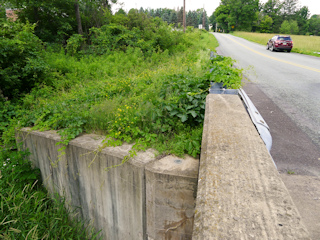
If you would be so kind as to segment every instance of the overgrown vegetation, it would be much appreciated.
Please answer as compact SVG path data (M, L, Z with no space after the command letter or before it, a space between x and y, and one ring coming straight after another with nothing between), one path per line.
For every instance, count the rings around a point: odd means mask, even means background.
M320 57L318 53L320 48L320 37L318 36L308 36L294 35L290 35L293 40L294 48L293 46L292 52L294 52L311 55L315 56ZM275 34L260 33L240 32L233 32L233 35L244 38L251 41L265 45Z
M32 169L29 162L25 159L27 152L12 151L1 149L0 154L0 239L96 239L98 232L94 230L91 225L78 220L75 216L71 221L70 217L76 213L64 208L64 200L57 197L51 198L41 184L39 169Z
M83 132L95 132L106 135L106 139L112 139L109 144L120 144L124 141L129 142L135 142L137 150L152 147L163 153L173 153L180 156L186 153L196 157L200 152L200 148L205 104L205 97L211 81L224 81L227 87L239 87L241 80L241 72L234 73L231 59L222 57L211 64L208 53L217 46L217 42L212 35L202 31L189 29L186 34L180 31L172 31L172 28L158 18L141 20L144 16L137 13L136 22L130 21L131 27L111 23L98 29L92 28L90 38L91 44L84 42L76 35L69 40L66 50L55 52L48 47L46 52L42 56L42 60L48 67L46 76L50 76L50 83L45 76L40 83L35 85L31 92L19 99L19 103L13 107L8 101L4 101L1 118L5 121L1 128L5 130L3 137L5 143L9 143L16 127L31 126L35 129L45 130L50 129L58 130L62 138L62 143L66 144L72 139ZM210 80L208 75L209 69L214 66L215 70ZM145 30L139 30L138 25L148 24ZM2 91L6 98L11 96Z
M226 87L237 88L241 86L242 72L232 67L233 61L229 58L220 57L210 60L210 53L218 44L213 35L201 30L190 28L185 33L175 29L159 18L151 18L144 14L134 10L127 15L108 15L108 23L98 27L93 27L85 34L73 34L63 45L56 42L44 42L35 35L34 25L27 23L0 21L1 28L0 35L0 73L0 133L1 159L0 163L1 175L0 237L7 239L32 239L39 238L80 239L87 233L95 234L89 229L85 229L83 223L75 221L71 225L67 221L67 216L71 212L63 212L63 203L58 200L51 201L38 182L39 174L36 170L31 170L29 165L24 159L24 153L15 152L15 130L25 126L40 130L57 130L62 138L61 142L65 147L70 140L82 133L97 133L106 135L105 145L114 146L125 142L134 143L134 149L129 156L134 156L136 151L152 147L164 154L174 154L181 156L188 154L198 158L200 150L206 97L211 81L224 82ZM52 213L47 211L52 208L56 210ZM213 73L208 72L213 68Z

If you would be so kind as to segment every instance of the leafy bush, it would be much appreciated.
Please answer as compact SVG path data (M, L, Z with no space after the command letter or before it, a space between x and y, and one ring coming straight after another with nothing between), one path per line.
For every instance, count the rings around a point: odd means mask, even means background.
M208 80L210 80L213 82L218 82L218 83L222 82L227 88L236 89L237 89L241 87L242 71L243 70L239 69L233 67L234 60L229 57L225 57L218 55L217 57L212 59L211 62L211 71L206 74Z
M36 84L49 83L49 79L46 75L48 71L48 66L43 59L43 43L33 33L35 25L6 22L1 21L0 25L0 88L3 96L10 99L19 97L23 93L29 92Z
M140 48L144 53L162 50L163 51L167 50L171 53L177 50L176 47L180 44L188 44L184 34L180 31L173 31L172 26L168 25L159 18L151 18L144 14L132 9L128 15L120 14L113 16L112 23L104 25L100 28L91 28L89 37L90 41L90 49L89 53L102 54L117 50L125 51L131 47L136 48Z
M15 106L8 101L4 101L0 99L0 140L1 138L2 134L5 130L6 132L8 127L9 127L11 119L15 118L16 113L15 110ZM1 140L0 142L1 144Z

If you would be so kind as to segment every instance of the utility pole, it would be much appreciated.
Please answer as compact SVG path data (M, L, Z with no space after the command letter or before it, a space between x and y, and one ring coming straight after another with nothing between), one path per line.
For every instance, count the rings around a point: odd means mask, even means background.
M204 5L203 8L203 15L202 24L204 30L205 28L205 14Z
M184 31L183 29L184 33L186 29L186 22L185 7L185 0L184 0L183 5L183 27Z

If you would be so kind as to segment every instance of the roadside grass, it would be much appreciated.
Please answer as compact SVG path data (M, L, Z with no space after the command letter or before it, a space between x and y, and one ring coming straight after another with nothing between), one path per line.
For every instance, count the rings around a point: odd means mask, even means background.
M320 52L320 37L318 36L314 36L294 35L290 35L293 41L293 47L292 52L293 52L310 55L320 57L320 54L317 54L317 52ZM232 34L239 37L264 45L266 45L269 39L270 39L275 35L277 35L275 33L269 34L271 33L260 33L244 32L236 31L232 33ZM278 34L281 35L285 35L283 34Z
M0 239L11 240L26 239L24 240L47 239L98 239L98 232L93 229L91 225L77 219L76 213L65 209L65 200L56 196L52 199L41 184L39 169L32 169L30 164L25 158L27 154L23 152L7 150L1 150L0 155Z

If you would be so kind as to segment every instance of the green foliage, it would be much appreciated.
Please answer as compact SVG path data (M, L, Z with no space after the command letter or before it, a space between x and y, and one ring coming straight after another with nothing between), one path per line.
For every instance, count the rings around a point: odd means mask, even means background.
M1 4L0 7L0 19L6 19L6 17L5 6Z
M259 11L259 0L222 0L220 6L216 9L215 14L217 22L221 23L223 28L225 31L242 30L246 30L251 31L253 24L255 20L255 14L251 14Z
M234 60L228 57L217 56L216 58L212 59L211 72L207 73L207 79L208 79L214 82L223 82L225 87L233 89L237 89L241 87L242 71L241 69L234 68L233 66Z
M66 47L68 54L72 55L73 56L77 55L82 49L83 48L85 44L85 40L82 35L78 34L73 34L67 41L67 47Z
M297 22L298 21L291 20L289 21L285 20L282 24L280 30L281 33L288 34L297 34L299 32L299 28Z
M297 11L295 15L296 15L295 19L293 20L296 20L298 24L299 30L299 34L304 35L309 31L309 17L310 13L308 7L304 6Z
M27 152L12 151L1 148L0 153L0 238L3 239L97 239L97 234L91 226L80 221L75 218L71 219L76 212L64 209L65 201L57 197L52 200L46 191L41 185L39 169L32 169L30 163L26 158Z
M70 35L75 32L76 28L76 23L74 9L74 0L53 0L55 1L33 0L28 1L20 0L8 0L14 6L12 7L20 9L18 16L19 20L25 23L29 23L36 24L35 33L41 40L48 42L63 42Z
M259 28L260 32L263 33L270 33L272 28L273 21L272 18L267 15L265 16L264 16L260 23Z
M0 87L3 96L10 99L19 97L23 93L29 92L35 85L43 83L49 83L50 81L47 75L48 73L48 67L43 58L43 43L33 33L35 25L6 22L0 22L0 80Z
M229 5L222 5L222 4L218 6L215 11L214 14L216 18L217 23L219 23L219 27L220 27L224 30L228 30L228 23L229 19L230 7Z
M201 136L205 99L210 82L206 74L211 68L208 49L214 49L218 44L212 35L196 30L185 34L180 42L176 45L171 46L172 55L168 50L161 51L160 47L144 53L141 48L128 46L125 53L117 49L109 50L107 54L94 56L86 55L73 57L62 52L58 53L51 52L47 54L46 61L56 72L56 81L52 82L52 87L46 86L38 86L22 99L22 103L15 111L16 120L11 125L15 126L19 122L20 126L33 126L36 130L57 129L62 137L61 143L66 145L70 140L83 132L95 132L106 135L106 139L110 139L109 144L120 144L124 141L129 142L135 142L135 150L152 147L166 153L174 153L180 156L186 153L196 156L200 153ZM216 70L225 75L226 84L231 87L238 86L242 78L231 79L236 75L236 70L232 70L232 63L227 59L221 59ZM3 133L7 139L14 131L14 126ZM112 27L110 31L119 31L117 24L116 29ZM129 31L126 27L119 30ZM223 77L219 77L218 81L223 81ZM191 145L188 139L193 139Z
M140 48L145 53L149 52L149 54L155 51L161 50L162 51L169 50L170 53L175 51L177 45L186 43L183 33L179 31L172 31L171 25L169 26L159 18L150 18L145 14L132 9L128 14L129 15L120 14L113 16L111 24L105 25L100 28L91 28L90 33L90 40L89 53L102 54L109 53L107 52L118 50L126 51L131 48Z
M16 151L10 151L6 149L1 149L0 156L0 170L1 174L0 175L1 178L0 183L1 189L6 188L6 184L10 183L11 184L17 187L22 188L27 184L33 184L36 180L40 180L40 173L38 169L32 169L30 162L26 160L28 153L24 152Z
M36 24L35 33L41 40L48 42L56 42L65 44L67 39L74 34L77 33L77 24L75 10L75 0L53 0L49 1L41 0L6 0L6 2L10 3L12 7L20 9L18 13L19 20L25 23L29 22L35 24ZM81 16L82 27L86 35L88 34L91 27L99 27L110 22L109 20L111 4L117 2L112 0L96 1L85 0L83 1L77 1L79 5Z
M320 19L319 15L314 15L310 18L309 22L310 26L310 30L311 34L318 36L320 36Z
M16 114L15 110L15 106L8 101L4 101L0 99L0 138L5 130L6 132L8 127L11 121L15 116ZM1 142L0 140L0 144L1 146Z

